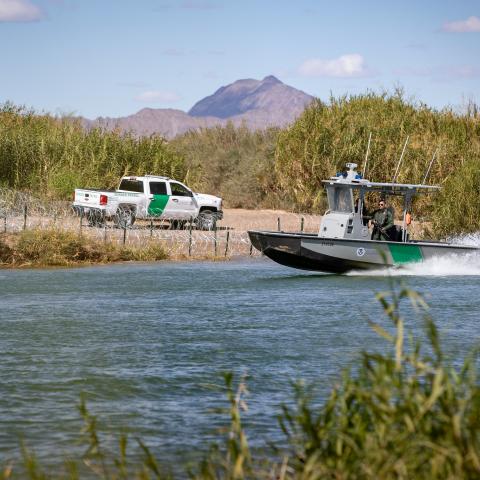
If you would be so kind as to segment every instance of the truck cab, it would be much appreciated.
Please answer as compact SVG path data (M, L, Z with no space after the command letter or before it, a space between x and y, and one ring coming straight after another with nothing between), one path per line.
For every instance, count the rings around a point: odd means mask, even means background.
M136 215L144 217L165 217L170 219L185 220L196 217L199 212L199 206L196 200L194 192L178 181L172 180L167 177L152 176L138 177L123 177L118 188L117 192L128 194L129 192L140 193L144 195L141 204L137 206Z

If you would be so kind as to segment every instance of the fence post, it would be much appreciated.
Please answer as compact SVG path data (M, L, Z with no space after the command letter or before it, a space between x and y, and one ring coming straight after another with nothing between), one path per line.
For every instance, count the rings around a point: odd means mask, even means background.
M4 233L8 232L7 231L7 218L5 214L4 219Z
M25 230L27 225L27 216L28 208L26 204L24 206L24 217L23 230Z
M80 237L82 235L83 221L84 212L83 207L80 212L80 216L79 229L79 233Z
M225 252L225 256L226 258L228 253L229 241L230 232L228 229L227 231L226 242Z
M190 218L189 231L189 242L188 255L191 256L192 242L192 234L193 222L193 218Z
M301 220L301 232L305 231L304 230L304 217L302 217Z
M107 225L105 221L104 228L104 236L103 241L104 239L104 244L108 243L107 242Z
M214 221L214 228L213 226L214 232L214 252L215 258L217 255L217 233L216 218Z
M153 218L151 218L150 221L150 236L152 239L153 233Z
M280 233L281 230L281 226L280 217L277 217L277 228Z
M126 232L127 230L125 225L123 228L123 245L127 244L126 243Z
M250 243L250 248L249 255L252 256L253 250L253 245L254 244Z

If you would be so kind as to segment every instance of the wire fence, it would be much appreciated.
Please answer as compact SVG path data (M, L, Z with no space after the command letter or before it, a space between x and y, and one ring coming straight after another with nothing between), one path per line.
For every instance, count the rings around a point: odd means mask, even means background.
M151 219L137 220L134 225L126 228L117 228L110 220L101 226L90 226L88 219L74 211L71 201L43 201L27 193L0 188L0 233L18 233L24 230L35 229L59 229L76 232L87 237L100 242L139 247L150 242L160 242L170 256L174 258L189 257L214 257L257 256L261 254L250 244L248 230L269 230L314 232L318 231L319 217L271 210L265 211L227 210L223 220L215 224L211 230L205 231L196 229L195 225L188 223L181 229L174 229L168 220Z

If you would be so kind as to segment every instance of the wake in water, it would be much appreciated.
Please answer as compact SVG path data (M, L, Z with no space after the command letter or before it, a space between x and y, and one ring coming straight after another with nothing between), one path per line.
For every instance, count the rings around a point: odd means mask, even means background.
M414 263L392 268L364 271L353 271L346 274L349 276L480 276L480 252L474 252L460 255L453 254L446 257L433 258L420 263ZM449 238L445 241L459 245L464 245L480 247L480 232L475 233Z
M451 237L447 237L446 242L461 245L472 246L480 248L480 232L473 233L461 235Z

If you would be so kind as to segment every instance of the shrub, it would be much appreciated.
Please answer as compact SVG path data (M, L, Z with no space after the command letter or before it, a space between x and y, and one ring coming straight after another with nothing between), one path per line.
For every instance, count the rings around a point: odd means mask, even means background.
M168 255L161 244L154 242L150 242L137 246L126 246L109 243L105 244L91 239L86 236L80 236L75 232L53 229L49 230L36 229L23 231L13 238L11 250L5 250L6 263L10 263L18 265L47 266L65 266L86 263L104 263L124 261L154 261L166 259Z
M50 230L35 229L22 231L19 235L14 248L14 263L52 266L63 266L78 262L93 261L98 261L100 258L100 253L96 248L88 245L85 239L72 232L59 230Z
M279 130L274 128L265 130L251 131L245 125L237 128L230 124L225 127L216 127L189 132L172 140L171 146L178 154L184 158L189 171L188 180L192 187L200 191L221 196L224 200L226 205L231 208L258 208L264 206L273 206L279 204L279 197L275 195L274 156L276 141Z
M3 241L4 240L0 238L0 264L7 264L11 262L12 260L12 250L8 244Z

